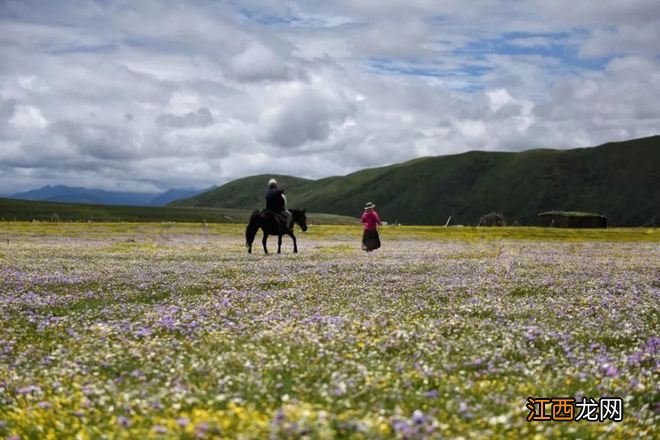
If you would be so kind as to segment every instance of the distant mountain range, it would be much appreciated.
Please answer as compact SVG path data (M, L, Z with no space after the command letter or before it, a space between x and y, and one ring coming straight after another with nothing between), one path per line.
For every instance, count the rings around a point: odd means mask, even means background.
M352 216L358 216L367 200L376 203L383 218L391 222L397 221L406 224L444 224L450 215L457 224L475 225L482 215L494 211L502 212L510 223L517 221L524 225L536 225L538 212L554 210L595 212L608 216L610 226L639 226L660 220L660 135L646 138L605 144L597 147L565 150L539 149L516 153L475 151L454 155L421 158L394 165L364 170L345 176L311 180L288 176L259 175L236 180L214 189L189 198L172 202L170 206L212 207L251 209L263 207L266 181L274 176L285 189L290 207L305 207L315 211Z
M26 200L56 202L110 205L139 206L164 206L175 200L194 196L198 194L216 188L196 189L171 189L162 193L147 193L129 192L109 191L59 185L52 186L48 185L40 188L10 195L9 198Z

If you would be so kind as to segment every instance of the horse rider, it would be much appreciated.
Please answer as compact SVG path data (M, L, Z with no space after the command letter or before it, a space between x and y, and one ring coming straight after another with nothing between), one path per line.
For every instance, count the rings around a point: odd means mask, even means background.
M286 219L286 228L291 230L292 216L291 212L287 210L287 204L286 197L283 189L278 188L278 183L274 178L269 180L268 185L268 189L266 193L266 209L274 212L285 217Z

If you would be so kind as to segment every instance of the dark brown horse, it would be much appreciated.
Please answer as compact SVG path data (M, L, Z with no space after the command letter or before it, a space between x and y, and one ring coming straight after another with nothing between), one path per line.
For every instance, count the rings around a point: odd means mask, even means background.
M269 235L278 235L278 253L281 253L282 236L287 235L292 238L294 246L294 253L297 253L297 242L294 234L293 227L287 228L284 216L269 210L256 210L251 215L246 230L246 245L250 254L252 250L252 244L259 229L261 229L263 234L262 242L265 254L268 254L267 245L267 239ZM290 209L292 216L292 224L298 224L303 231L307 231L306 216L306 209Z

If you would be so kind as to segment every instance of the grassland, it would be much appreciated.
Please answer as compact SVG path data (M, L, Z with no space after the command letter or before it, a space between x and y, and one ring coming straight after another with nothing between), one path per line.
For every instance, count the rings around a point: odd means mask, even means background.
M51 222L55 221L72 222L160 222L237 223L246 223L252 211L243 209L217 208L154 207L78 204L51 202L43 202L0 198L0 221L42 221ZM308 213L309 222L319 224L356 224L358 219L339 215L319 213Z
M533 228L452 228L390 227L382 229L383 248L370 255L359 251L359 226L314 226L299 235L300 254L291 254L291 242L285 240L283 255L246 254L241 224L123 223L40 223L0 222L0 437L41 438L406 438L657 438L658 392L660 235L653 229L564 230ZM526 399L530 397L623 397L623 422L527 422Z

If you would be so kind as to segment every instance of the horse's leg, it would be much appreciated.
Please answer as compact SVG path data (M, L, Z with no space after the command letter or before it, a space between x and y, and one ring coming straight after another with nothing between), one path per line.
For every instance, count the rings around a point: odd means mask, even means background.
M252 249L252 245L255 237L256 231L259 228L255 229L253 223L253 218L251 217L248 224L246 228L246 245L248 248L248 253L251 253Z
M297 245L297 241L295 236L293 232L293 231L289 232L288 235L292 238L294 246L294 253L296 253L298 252Z
M282 236L281 234L279 235L278 236L278 250L277 252L278 254L281 253Z
M268 235L264 230L263 232L263 236L262 241L263 247L265 254L268 254L267 245L267 241Z

